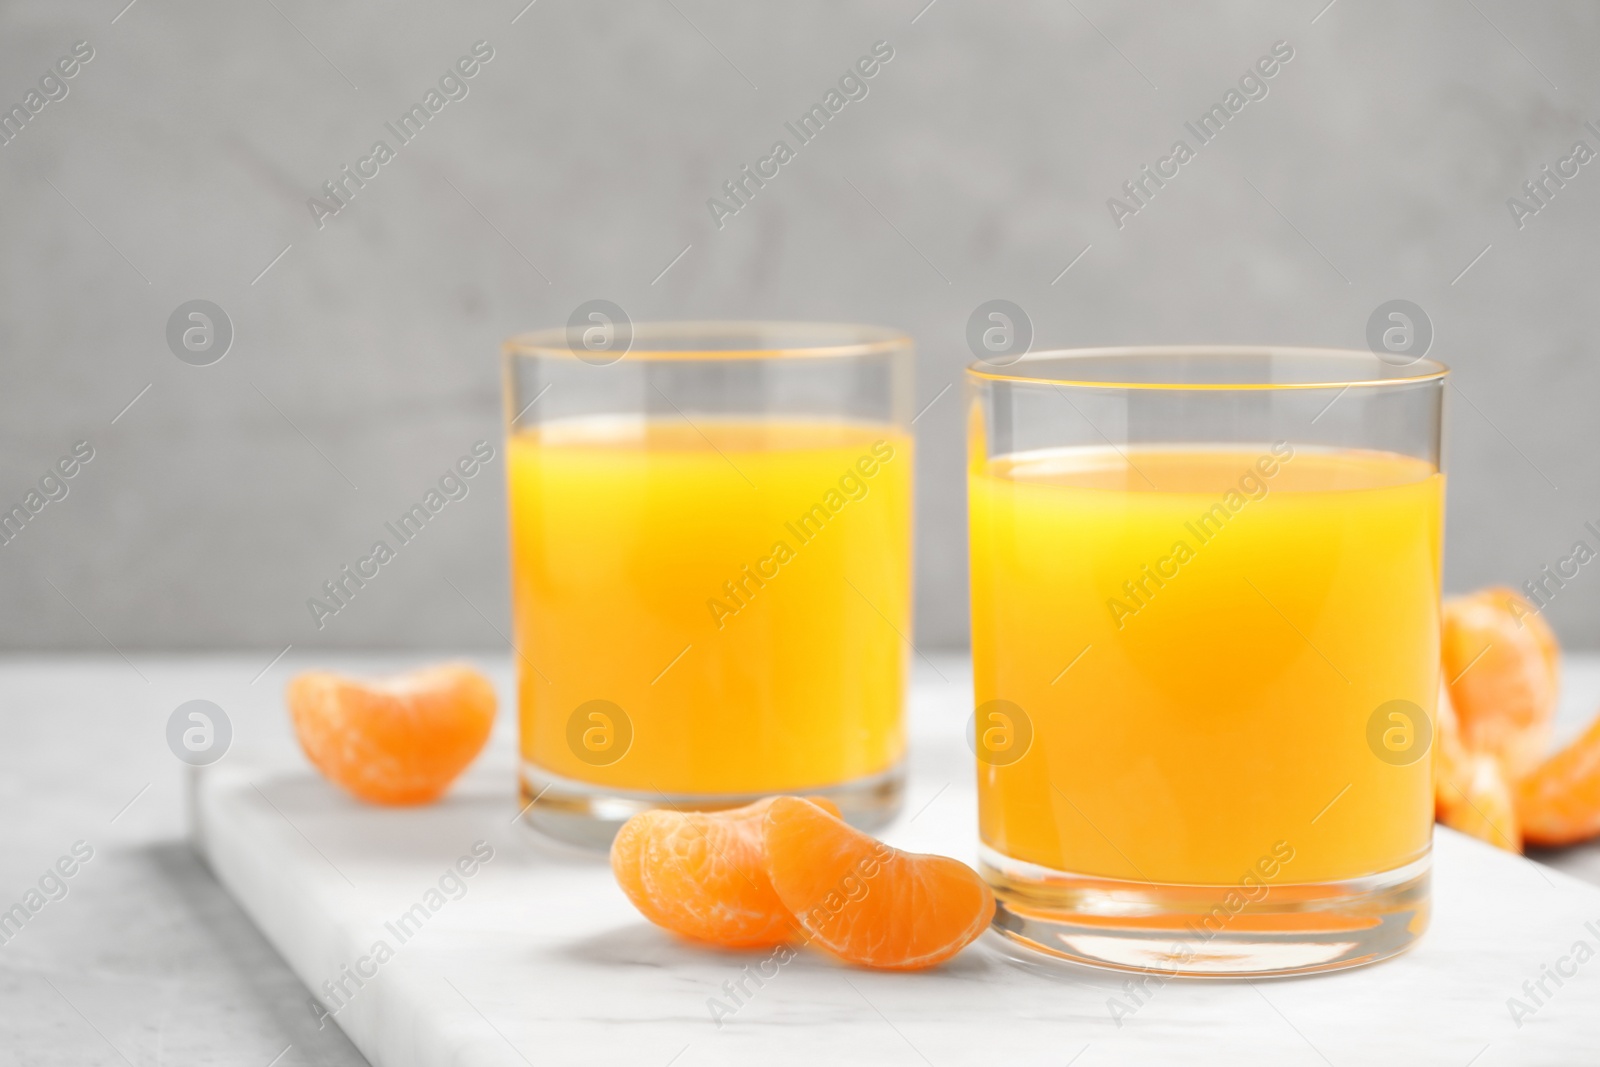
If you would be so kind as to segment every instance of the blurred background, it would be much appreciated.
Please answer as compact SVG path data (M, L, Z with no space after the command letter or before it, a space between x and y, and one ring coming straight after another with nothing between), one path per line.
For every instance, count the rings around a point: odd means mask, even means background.
M0 550L0 646L15 650L281 649L431 647L503 649L508 623L503 467L498 462L320 632L305 604L480 439L500 447L499 343L512 332L564 323L581 302L606 298L642 319L761 318L865 321L906 329L918 343L918 644L959 647L967 638L961 383L967 319L982 301L1006 298L1026 310L1039 347L1161 342L1233 342L1364 346L1369 316L1387 300L1410 299L1432 320L1433 356L1449 363L1447 587L1534 580L1600 529L1600 368L1593 347L1600 171L1575 144L1600 152L1600 6L1578 2L1307 0L1198 5L1100 0L994 5L961 0L736 5L697 0L465 0L449 5L297 0L7 0L0 14L0 509L31 512ZM715 218L706 201L759 159L873 47L893 54L846 107L734 215ZM1291 55L1250 102L1141 206L1122 189L1162 156L1274 48ZM1600 648L1600 564L1570 579L1546 612L1567 647ZM169 341L169 319L195 299L220 307L233 335L214 363ZM405 143L389 129L433 90L440 105ZM358 187L345 177L382 139L394 152ZM45 478L78 445L73 477ZM1140 208L1114 219L1109 197Z

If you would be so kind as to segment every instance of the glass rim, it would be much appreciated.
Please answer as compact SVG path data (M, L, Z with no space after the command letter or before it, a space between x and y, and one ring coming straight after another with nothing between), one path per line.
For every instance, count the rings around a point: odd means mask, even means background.
M1204 345L1146 345L1030 351L1012 363L999 365L977 360L965 369L972 380L1063 386L1076 388L1178 391L1308 390L1400 386L1444 379L1451 369L1437 360L1421 358L1404 365L1388 363L1371 350L1309 346L1241 345L1208 344ZM1368 374L1354 373L1345 376L1325 375L1303 381L1269 381L1264 376L1240 381L1184 381L1173 375L1173 380L1138 381L1110 376L1100 378L1028 373L1029 363L1135 359L1143 357L1240 358L1257 361L1268 367L1273 357L1285 357L1310 363L1313 359L1364 364ZM1376 376L1370 373L1374 368L1392 372Z
M644 322L629 325L630 342L619 359L662 361L764 360L861 357L910 350L913 344L909 333L891 328L851 323L774 320L689 320ZM574 345L573 325L524 332L507 338L502 347L503 355L540 358L579 359L581 347ZM783 337L783 343L768 342L769 337Z

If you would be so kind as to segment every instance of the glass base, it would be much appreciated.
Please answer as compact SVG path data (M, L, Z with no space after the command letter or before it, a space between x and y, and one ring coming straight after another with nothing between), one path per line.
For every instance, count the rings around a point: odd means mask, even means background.
M536 830L560 841L596 849L607 849L625 820L642 811L659 808L706 811L721 810L746 805L773 793L717 794L666 794L612 789L558 777L525 760L518 767L523 822ZM872 831L889 823L900 810L905 792L904 759L885 772L838 785L783 791L796 795L825 797L837 804L845 820L857 829Z
M1283 976L1351 968L1384 959L1410 948L1428 927L1431 853L1402 867L1359 879L1322 883L1210 886L1150 883L1071 874L1021 862L980 845L980 870L998 898L994 927L1013 942L1052 957L1109 969L1185 977L1242 978Z

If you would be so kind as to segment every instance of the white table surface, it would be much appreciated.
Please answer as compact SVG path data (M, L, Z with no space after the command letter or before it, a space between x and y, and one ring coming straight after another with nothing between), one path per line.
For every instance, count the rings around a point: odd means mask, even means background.
M492 826L498 857L355 1001L389 985L395 994L367 1004L445 1004L437 979L451 976L464 998L441 1013L380 1018L374 1034L427 1025L464 1063L605 1062L691 1063L836 1061L962 1063L1006 1056L1024 1063L1219 1062L1257 1053L1283 1063L1583 1063L1600 1061L1600 963L1592 963L1519 1030L1504 1004L1562 942L1586 936L1580 918L1600 919L1600 892L1443 832L1438 841L1438 914L1423 948L1400 960L1344 975L1261 984L1170 984L1119 1029L1105 1007L1121 980L1080 971L1041 975L1016 967L983 942L941 975L895 976L846 971L808 956L787 967L720 1031L711 1023L704 1000L748 960L689 949L642 922L615 891L598 861L542 846L506 820L514 723L502 715L489 754L421 832L415 820L367 834L362 821L394 815L348 806L297 766L279 695L288 674L311 665L292 653L261 675L273 652L253 656L173 658L65 657L0 660L0 686L11 743L0 751L0 900L9 907L78 839L92 843L96 855L16 937L0 947L0 1061L34 1064L359 1064L363 1058L336 1026L318 1027L306 989L242 910L194 858L185 840L188 773L165 748L165 719L180 702L199 697L219 702L233 718L235 745L210 779L217 789L266 767L266 793L303 823L294 831L264 804L236 805L239 820L261 819L262 854L299 857L284 873L303 895L278 901L339 922L420 892L414 876L459 853L458 833ZM948 686L919 673L913 794L890 839L904 847L970 851L973 814L968 755L958 736L968 694L961 657L933 657ZM1582 728L1600 696L1600 658L1568 657L1560 735ZM527 886L565 898L570 905L506 971L506 923L528 922ZM1543 857L1558 868L1600 885L1600 846ZM357 671L391 669L417 657L352 657L315 664ZM569 969L528 990L518 975L558 963ZM510 667L499 655L481 661L506 696ZM308 837L339 865L315 856Z

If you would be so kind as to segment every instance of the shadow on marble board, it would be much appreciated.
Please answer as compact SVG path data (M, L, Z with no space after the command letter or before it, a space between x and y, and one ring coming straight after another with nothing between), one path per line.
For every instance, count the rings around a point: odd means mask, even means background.
M1527 854L1530 859L1549 866L1570 876L1600 887L1600 839L1562 849L1528 849Z
M449 864L481 838L497 845L514 843L520 852L543 863L566 866L606 866L609 861L605 851L581 849L546 839L527 828L519 819L516 792L497 786L489 789L482 781L465 780L436 803L418 807L394 808L366 804L355 800L311 771L268 771L251 776L256 795L242 794L265 818L283 819L328 857L339 863L384 865Z
M689 942L640 919L562 944L555 954L567 962L584 967L670 969L688 966L714 967L725 966L732 975L772 959L778 950L771 948L740 949ZM964 981L991 980L1007 962L994 953L968 951L922 976L926 979ZM799 949L789 961L780 965L783 973L832 973L859 978L865 972L836 962L818 952ZM1084 978L1104 977L1081 967Z
M319 1030L306 988L182 840L167 840L132 848L99 848L72 881L69 893L43 910L0 950L0 1063L23 1049L22 1062L44 1067L233 1061L242 1054L264 1066L276 1056L275 1067L359 1067L367 1062L333 1023Z
M264 1017L258 1023L276 1030L283 1045L293 1046L276 1067L306 1064L351 1067L368 1063L331 1019L320 1024L313 1010L311 994L185 841L171 841L148 846L132 854L133 859L147 867L154 879L177 905L174 914L184 920L185 956L212 980Z

